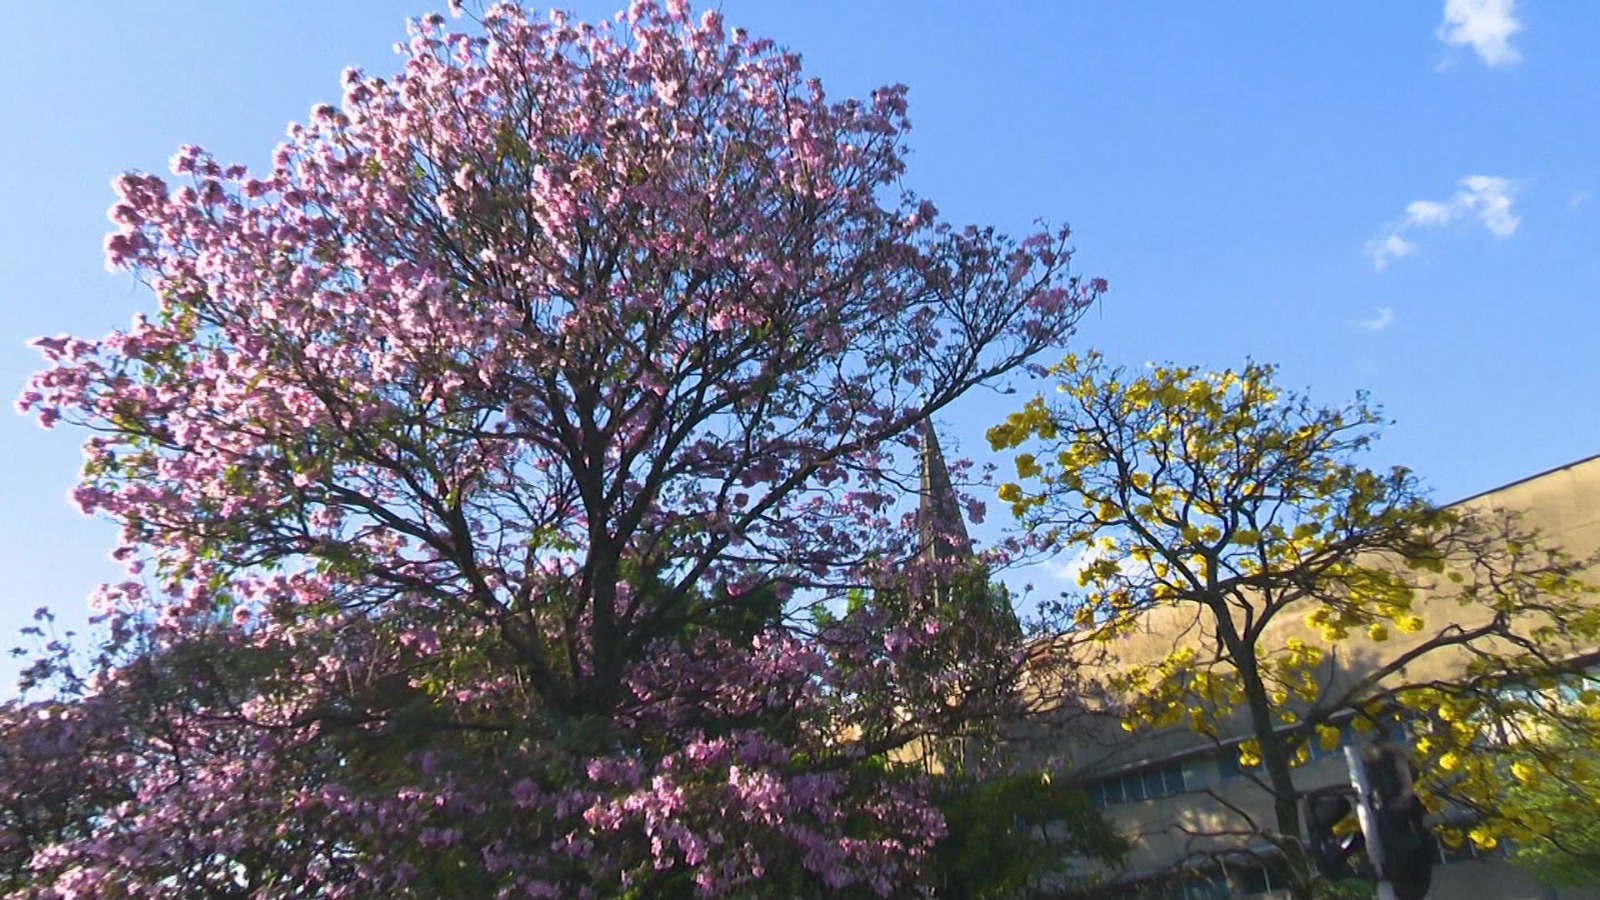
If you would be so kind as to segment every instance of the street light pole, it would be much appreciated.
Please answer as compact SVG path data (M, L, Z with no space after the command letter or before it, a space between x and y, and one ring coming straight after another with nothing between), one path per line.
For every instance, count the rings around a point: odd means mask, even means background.
M1371 790L1367 776L1365 763L1360 748L1354 745L1343 748L1350 778L1350 782L1356 793L1356 810L1365 841L1366 854L1378 878L1376 900L1397 900L1394 885L1386 878L1383 844L1375 813L1370 802Z

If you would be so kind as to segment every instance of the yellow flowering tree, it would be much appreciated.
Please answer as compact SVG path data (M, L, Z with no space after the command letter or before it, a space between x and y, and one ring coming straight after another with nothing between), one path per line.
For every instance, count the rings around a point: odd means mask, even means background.
M1516 784L1505 796L1505 803L1516 807L1519 819L1530 821L1539 826L1520 836L1512 861L1550 885L1579 887L1600 884L1600 824L1594 813L1600 806L1600 755L1591 741L1573 740L1559 728L1555 734L1530 744L1534 760L1520 759L1513 763Z
M1263 829L1304 876L1298 796L1291 771L1317 741L1330 750L1341 739L1337 724L1355 710L1360 724L1410 707L1422 789L1435 805L1446 795L1479 814L1473 837L1481 843L1538 826L1495 801L1541 764L1530 744L1507 739L1506 729L1541 711L1534 686L1549 683L1600 640L1600 622L1576 560L1547 548L1509 516L1466 507L1436 508L1405 468L1376 473L1358 463L1383 423L1363 395L1344 407L1325 407L1273 385L1274 367L1252 363L1220 374L1164 365L1131 374L1089 355L1068 357L1050 372L1059 381L1055 400L1036 397L988 433L995 450L1014 450L1016 478L998 489L1041 551L1076 555L1081 590L1061 598L1064 634L1055 646L1082 659L1110 660L1106 687L1121 700L1126 729L1185 727L1216 740L1243 737L1231 750L1273 795L1275 827ZM1156 658L1118 659L1118 637L1137 631L1175 635L1170 651Z

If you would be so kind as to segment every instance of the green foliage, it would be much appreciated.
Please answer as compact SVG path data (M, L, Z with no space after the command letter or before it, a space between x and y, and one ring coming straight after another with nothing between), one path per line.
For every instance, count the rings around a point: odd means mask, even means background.
M1366 880L1348 879L1337 883L1319 881L1314 884L1311 896L1316 900L1371 900L1376 896L1374 883Z
M1516 782L1504 799L1504 805L1516 810L1520 818L1546 826L1537 831L1520 835L1510 859L1546 884L1586 888L1600 884L1600 822L1594 814L1600 807L1600 752L1570 727L1561 727L1545 738L1524 743L1525 758L1511 764ZM1555 764L1547 766L1533 760L1542 756Z
M1119 865L1129 849L1126 840L1091 806L1083 792L1039 771L1015 771L997 717L975 719L964 712L969 705L1000 710L1014 703L1023 635L1008 592L979 565L956 563L923 581L888 584L851 592L842 612L813 611L820 632L883 635L850 665L872 668L877 674L868 681L886 695L875 702L892 707L923 730L924 740L884 761L892 769L914 764L932 776L935 801L949 829L929 858L930 877L938 896L966 900L1030 896L1043 885L1054 889L1082 882L1083 874L1066 871L1064 861L1075 858L1108 866ZM937 637L894 652L891 632L903 628L926 629ZM869 724L864 743L873 743Z
M1059 884L1067 874L1061 870L1063 861L1072 858L1091 860L1104 865L1120 865L1128 850L1128 843L1092 808L1082 790L1055 782L1047 774L1032 772L978 780L954 776L941 781L936 800L946 818L949 834L935 846L932 863L940 896L960 900L995 900L1028 895L1028 890Z
M1022 653L1022 630L1012 607L1010 594L978 564L954 565L935 578L884 584L873 589L852 591L841 614L818 607L812 614L824 644L848 634L851 645L838 647L841 671L870 675L851 679L860 691L873 693L874 704L899 711L895 721L863 724L862 740L869 746L879 742L875 728L891 734L905 722L914 722L923 738L901 756L916 759L929 773L992 771L1002 753L996 728L1006 716L1018 713L1016 687ZM907 631L921 635L913 642L900 637Z
M1600 786L1588 785L1580 801L1588 805L1586 814L1573 815L1567 804L1575 798L1566 792L1567 785L1557 783L1516 789L1508 799L1535 813L1549 818L1553 824L1550 834L1535 836L1529 844L1519 846L1511 858L1514 863L1527 870L1542 882L1558 886L1591 887L1600 883L1600 824L1594 816L1594 810L1600 807Z

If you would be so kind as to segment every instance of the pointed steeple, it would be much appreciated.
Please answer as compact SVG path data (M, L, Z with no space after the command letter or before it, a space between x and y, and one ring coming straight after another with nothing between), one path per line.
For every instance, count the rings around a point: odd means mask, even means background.
M973 557L973 548L950 477L947 465L931 422L925 421L921 427L922 442L920 496L917 520L920 552L931 559L969 559Z

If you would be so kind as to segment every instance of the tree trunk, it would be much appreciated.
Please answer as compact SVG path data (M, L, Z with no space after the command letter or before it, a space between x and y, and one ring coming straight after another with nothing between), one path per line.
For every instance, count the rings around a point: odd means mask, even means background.
M1295 900L1310 900L1311 867L1301 838L1302 834L1299 795L1293 781L1291 761L1287 748L1275 731L1275 716L1252 654L1239 658L1238 672L1247 698L1254 738L1258 742L1262 768L1272 794L1276 828L1280 837L1280 846L1291 871L1294 883L1291 893Z

